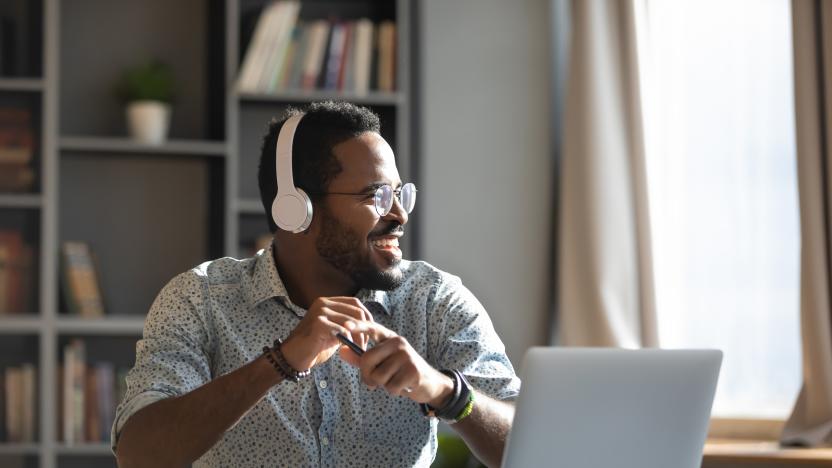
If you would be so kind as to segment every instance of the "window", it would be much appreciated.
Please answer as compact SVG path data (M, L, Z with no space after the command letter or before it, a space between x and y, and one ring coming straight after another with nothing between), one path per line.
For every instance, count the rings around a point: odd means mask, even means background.
M744 1L738 0L647 0L637 15L645 123L648 177L660 342L666 348L720 348L725 355L714 407L715 417L785 419L799 392L801 373L799 322L799 232L793 104L791 14L789 0Z

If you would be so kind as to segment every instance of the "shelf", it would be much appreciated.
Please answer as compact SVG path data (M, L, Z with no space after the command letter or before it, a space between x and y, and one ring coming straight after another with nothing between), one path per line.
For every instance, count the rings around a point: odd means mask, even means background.
M39 332L43 325L43 321L39 316L31 314L18 314L14 315L0 315L0 334L31 333L35 333Z
M345 93L329 91L291 91L271 94L239 92L238 95L239 99L245 103L273 103L286 102L301 103L326 100L345 101L361 105L388 105L393 106L401 104L404 100L403 94L397 92L389 93L372 92L365 94Z
M265 213L262 202L256 199L238 199L236 202L237 206L237 210L240 214L253 215L264 215Z
M0 194L0 208L40 208L42 205L42 196L38 194Z
M43 80L38 78L0 78L0 91L42 91L44 87Z
M57 320L57 329L60 334L104 335L142 335L145 317L106 316L108 317L96 318L62 317Z
M71 445L60 444L55 447L56 454L61 455L94 455L113 456L109 443L79 443Z
M60 147L61 151L78 152L134 153L151 154L169 154L196 156L225 157L227 150L225 142L193 140L171 140L159 145L152 145L140 143L127 138L105 137L90 137L68 136L60 138Z
M41 446L38 443L0 443L0 455L39 455Z

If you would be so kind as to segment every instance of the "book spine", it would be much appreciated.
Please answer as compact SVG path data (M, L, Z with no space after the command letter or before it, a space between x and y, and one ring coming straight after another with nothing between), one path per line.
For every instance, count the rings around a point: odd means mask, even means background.
M309 23L301 24L300 40L295 55L292 66L291 75L285 87L287 89L297 90L301 89L302 84L302 80L306 58L309 49L310 37L312 29Z
M73 433L75 415L74 414L75 406L72 400L73 394L73 381L75 362L75 356L74 358L75 349L72 342L64 347L63 380L62 390L63 400L62 406L63 410L62 426L63 438L64 443L68 445L72 445L74 441L74 431Z
M70 241L63 243L63 249L66 271L65 275L67 282L66 287L69 294L68 300L71 310L84 317L99 317L105 314L93 257L90 248L86 243Z
M378 87L379 91L390 92L394 91L395 51L395 38L396 32L395 23L388 21L383 21L379 27L379 42Z
M99 410L99 399L95 368L87 366L85 370L84 393L84 408L85 412L84 425L84 439L88 442L96 442L100 440L99 437L101 430L99 426L100 422L98 410Z
M98 412L100 420L100 429L99 440L107 441L110 435L110 430L114 421L115 406L114 395L115 390L114 373L114 366L110 363L98 363L96 366L96 379L99 411Z
M346 34L345 25L342 23L333 24L329 45L329 54L325 70L324 89L329 90L333 90L337 89L338 78L343 57Z
M256 91L257 81L262 66L261 59L262 50L266 44L266 37L268 33L268 29L266 25L269 21L271 16L275 13L276 4L272 4L264 9L257 21L254 32L246 50L244 57L238 76L238 90L245 92L252 92Z
M281 71L287 58L288 51L297 19L300 7L299 2L287 2L280 18L275 26L275 37L271 48L269 60L263 79L260 85L261 90L272 93L276 90L276 85Z
M314 90L317 84L318 77L324 57L326 42L329 32L330 25L325 21L321 20L314 23L312 27L309 50L307 54L302 81L302 89L307 90Z
M75 352L74 354L75 362L73 366L72 385L72 402L74 406L73 411L74 418L72 429L74 442L80 442L84 440L85 399L84 394L86 367L86 354L83 341L74 340Z
M23 401L22 390L22 380L21 369L16 367L7 367L5 373L5 381L7 401L6 402L6 424L7 440L10 442L22 442L22 407Z
M339 70L336 88L337 90L342 92L346 89L346 85L350 75L353 59L354 61L355 22L349 22L345 24L345 34L344 47L342 51L342 57Z
M357 94L364 95L368 92L370 85L372 58L374 26L370 20L366 19L360 19L356 26L355 54L353 72L353 89Z
M36 368L30 363L25 363L21 369L22 404L21 431L21 441L25 443L30 443L35 441L36 415L37 399Z

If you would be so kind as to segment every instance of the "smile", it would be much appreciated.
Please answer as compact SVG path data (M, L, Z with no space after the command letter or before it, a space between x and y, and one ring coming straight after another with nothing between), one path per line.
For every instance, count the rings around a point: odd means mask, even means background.
M378 248L386 249L396 247L394 248L399 248L399 243L397 238L388 238L386 239L378 239L371 241L372 245Z

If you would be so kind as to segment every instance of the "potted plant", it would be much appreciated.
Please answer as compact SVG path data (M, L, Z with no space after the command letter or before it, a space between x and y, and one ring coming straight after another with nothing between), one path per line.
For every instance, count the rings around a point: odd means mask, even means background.
M150 144L161 144L166 140L170 123L171 105L174 93L174 81L172 72L169 66L157 60L153 60L136 67L128 69L123 73L118 88L118 92L126 104L128 130L131 137L143 143Z

